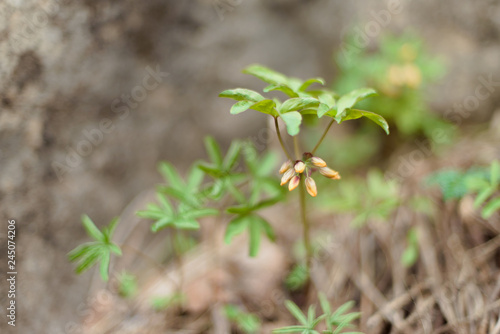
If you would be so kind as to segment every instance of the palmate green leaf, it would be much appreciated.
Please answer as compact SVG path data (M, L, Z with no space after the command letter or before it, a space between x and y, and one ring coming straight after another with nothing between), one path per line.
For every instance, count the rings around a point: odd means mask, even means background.
M261 94L252 90L241 88L237 88L235 89L225 90L219 94L219 97L228 98L230 98L239 101L250 101L257 102L265 99L264 98Z
M338 122L339 124L345 121L349 120L358 119L362 117L365 117L369 119L381 127L386 133L387 134L389 134L389 126L386 120L381 116L375 113L374 113L367 111L356 109L351 109L349 108L344 110L344 116L339 119Z
M249 253L251 257L255 257L258 253L261 235L263 232L271 241L275 241L275 234L270 224L261 217L255 214L251 213L251 209L242 206L241 211L235 207L230 208L226 211L230 212L239 213L236 217L231 220L226 229L224 240L228 245L235 236L242 233L246 229L248 229L249 235Z
M92 239L93 237L97 241L85 243L77 247L68 253L68 259L72 262L78 261L76 272L79 274L89 269L100 261L100 273L103 280L107 281L109 277L108 276L109 265L111 252L121 256L122 253L120 247L112 242L111 240L118 221L115 217L107 226L103 227L102 232L99 230L88 216L84 215L82 218L82 223Z
M351 108L358 102L368 97L373 96L377 94L375 90L371 88L359 88L361 89L354 90L340 97L340 98L337 102L337 110L336 119L340 124L340 120L343 118L345 109Z
M294 136L298 134L300 131L300 125L302 122L302 116L299 112L295 111L294 111L283 114L281 114L280 117L286 125L287 131L290 136Z

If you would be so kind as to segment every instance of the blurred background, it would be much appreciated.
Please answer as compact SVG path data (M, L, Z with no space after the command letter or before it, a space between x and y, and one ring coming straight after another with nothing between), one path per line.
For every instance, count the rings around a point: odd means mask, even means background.
M83 1L51 0L5 0L0 5L0 213L3 227L9 218L17 221L18 274L18 327L11 329L2 321L0 329L20 333L69 333L68 323L79 323L89 302L90 275L76 276L65 254L87 238L80 224L80 214L87 213L100 227L121 213L137 195L152 188L161 179L156 169L159 161L167 159L182 170L204 155L203 138L210 133L227 148L232 138L255 139L267 123L261 114L250 112L236 116L229 115L230 101L217 97L221 90L240 86L262 90L261 82L240 72L248 64L259 63L296 78L323 77L339 94L364 85L376 88L380 95L366 102L363 108L383 114L391 125L390 137L368 122L360 121L331 131L331 144L324 146L321 155L343 175L363 173L376 166L390 177L408 182L443 166L462 168L489 163L500 156L500 2L490 0L469 2L392 0L388 1L216 0ZM318 136L305 125L308 134L303 145L314 143ZM405 160L420 159L414 170L408 172ZM408 155L416 149L425 154L423 159ZM4 253L6 236L4 227L0 234ZM2 282L2 309L7 300ZM6 260L1 262L2 275L6 270Z

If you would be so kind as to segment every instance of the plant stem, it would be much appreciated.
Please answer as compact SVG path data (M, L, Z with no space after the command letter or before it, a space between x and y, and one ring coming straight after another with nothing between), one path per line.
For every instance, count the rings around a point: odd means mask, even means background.
M322 142L326 136L326 135L333 124L334 123L334 119L332 119L325 130L322 136L319 140L315 147L314 148L311 153L314 155L315 152L319 147Z
M293 138L294 146L294 152L297 160L300 160L301 158L299 145L298 140L298 136L294 136Z
M290 154L289 155L288 151L285 146L279 129L278 118L276 117L274 117L274 121L277 135L282 149L285 154L290 161L293 161Z
M306 252L306 266L308 274L310 275L310 271L312 262L312 249L310 240L309 227L307 220L306 213L306 191L305 186L303 178L305 177L301 173L301 180L299 185L300 189L300 206L301 220L303 227L303 236L304 244Z

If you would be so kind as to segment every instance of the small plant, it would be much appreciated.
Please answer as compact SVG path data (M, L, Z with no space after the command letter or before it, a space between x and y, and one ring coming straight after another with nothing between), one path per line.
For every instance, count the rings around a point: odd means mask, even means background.
M397 36L389 34L381 35L375 49L344 48L334 56L339 69L339 75L333 86L335 90L341 93L363 86L373 87L379 94L373 98L360 102L360 108L370 110L383 116L394 129L394 135L387 139L379 135L371 128L365 125L351 136L338 138L330 144L327 151L321 151L325 158L333 157L340 162L339 168L352 169L377 161L382 154L392 151L390 148L405 142L412 144L417 140L427 142L433 147L449 143L456 131L454 126L433 110L429 102L433 99L431 87L443 77L446 71L443 60L428 51L423 39L413 33L407 32ZM346 45L356 45L356 33L346 40ZM365 144L370 140L370 145Z
M260 112L273 119L277 137L286 159L277 171L278 156L270 152L259 154L253 143L234 140L225 153L213 137L205 138L205 146L209 161L196 161L184 177L168 162L161 162L158 169L166 181L156 188L157 202L147 204L145 209L137 212L138 216L152 221L151 226L152 232L168 229L180 273L180 286L175 296L182 296L182 258L184 253L194 246L192 239L187 239L182 231L197 230L203 222L211 217L218 225L226 222L224 239L227 244L236 236L248 230L249 238L249 256L257 256L263 235L273 241L276 237L271 223L264 218L260 211L284 200L286 192L282 186L287 185L289 192L299 188L299 209L303 232L302 244L305 250L305 259L294 273L299 279L288 284L300 287L309 279L313 251L310 238L310 227L306 211L306 193L315 198L319 191L313 176L319 174L329 180L340 180L340 173L328 167L326 161L315 155L333 124L365 117L379 126L388 134L390 129L384 118L376 113L355 108L357 103L376 94L375 90L368 88L355 89L341 96L327 88L310 89L311 85L324 85L324 80L320 78L304 80L289 77L260 65L250 65L243 73L251 74L267 83L264 93L280 91L289 97L282 102L276 97L266 97L255 91L243 88L237 88L223 91L220 96L238 101L231 107L230 114L238 114L250 109ZM111 236L116 224L116 220L100 232L88 218L83 219L85 228L97 242L82 245L69 254L71 260L84 258L77 271L81 272L101 260L101 276L107 281L110 252L121 254L120 249L111 242ZM314 308L310 308L307 319L294 303L287 302L287 306L304 326L279 330L306 333L317 333L314 329L320 320L325 320L328 329L322 333L338 333L346 327L356 318L356 314L341 314L352 305L348 304L332 314L324 296L319 296L324 313L316 319ZM311 148L303 150L298 136L305 116L329 120L324 130L318 132L319 140ZM258 318L229 307L226 311L228 318L239 326L241 330L249 333L257 331ZM153 308L158 310L166 308L177 302L173 295L153 300ZM280 121L284 124L286 131L293 139L294 153L289 152L280 129ZM276 176L281 173L281 183Z
M324 334L335 334L342 333L349 334L362 333L356 332L343 332L343 330L352 327L352 322L361 316L359 312L351 313L345 313L354 306L354 302L348 302L339 307L335 312L332 312L331 307L325 295L320 292L319 297L320 303L323 313L317 317L315 306L312 305L308 307L307 317L296 304L289 300L285 301L285 306L294 317L299 321L300 325L289 326L273 330L274 334L283 333L321 334L316 328L324 321L324 325L326 329L320 332Z
M478 209L482 206L481 215L484 219L488 219L496 212L500 210L500 161L493 161L489 168L474 167L464 172L456 170L446 170L438 172L430 176L426 182L430 185L437 184L440 188L442 192L444 200L460 199L469 194L475 195L474 208Z
M92 220L86 215L82 215L82 221L83 225L89 236L96 241L82 244L68 254L69 259L71 262L78 261L78 265L75 271L79 274L87 270L98 262L100 262L100 274L103 281L107 281L109 277L108 273L111 253L118 255L122 254L120 247L111 241L115 229L118 222L118 218L113 219L108 226L104 227L102 231L97 228Z
M380 171L373 169L368 172L366 180L358 178L350 178L336 188L329 192L328 200L321 203L323 208L342 213L351 213L355 215L351 223L353 227L362 227L368 220L373 218L386 221L393 212L401 203L399 196L399 188L398 183L394 180L386 180ZM365 189L367 190L360 194L359 189Z
M133 297L136 293L138 288L137 280L135 276L129 273L125 272L122 272L118 277L118 291L121 296L125 298L129 298Z
M152 308L156 311L162 311L172 307L180 306L184 303L185 299L185 296L181 293L174 293L174 294L167 296L156 296L150 301Z
M241 311L236 305L229 304L224 307L224 311L225 315L229 321L235 324L238 328L238 329L247 334L252 334L256 333L260 330L261 324L260 320L258 316L254 314Z

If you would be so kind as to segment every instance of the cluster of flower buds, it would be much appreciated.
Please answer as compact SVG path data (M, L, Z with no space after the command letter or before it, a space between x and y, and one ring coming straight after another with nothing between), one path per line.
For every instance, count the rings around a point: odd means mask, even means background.
M339 173L329 168L324 160L318 157L314 157L311 153L304 153L303 158L304 159L293 162L289 160L283 163L278 173L283 174L281 181L281 185L288 183L289 192L293 190L300 184L303 175L306 188L309 194L314 197L317 195L317 188L314 179L310 176L318 169L320 174L328 178L336 180L340 179Z

